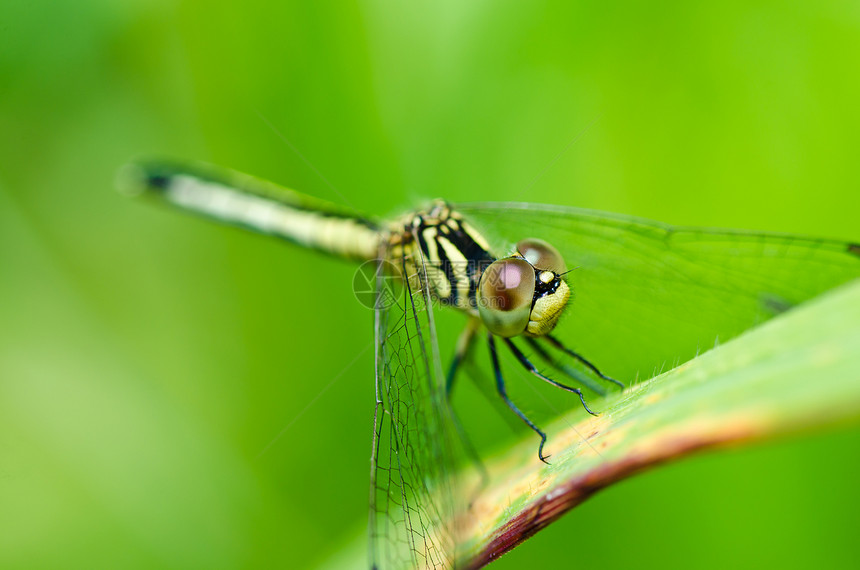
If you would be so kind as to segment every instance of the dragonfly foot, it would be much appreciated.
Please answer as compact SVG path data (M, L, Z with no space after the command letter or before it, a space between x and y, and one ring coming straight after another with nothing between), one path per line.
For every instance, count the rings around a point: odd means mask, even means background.
M593 416L594 416L596 417L600 415L591 410L586 403L583 395L580 390L579 392L577 389L577 394L579 395L582 405L587 412Z
M551 464L546 460L552 455L543 455L543 448L546 442L546 435L541 432L540 434L542 439L539 445L538 452L539 460L548 465Z

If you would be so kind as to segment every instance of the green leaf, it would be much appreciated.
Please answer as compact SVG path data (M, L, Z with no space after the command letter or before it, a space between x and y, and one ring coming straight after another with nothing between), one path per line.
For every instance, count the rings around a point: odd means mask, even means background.
M553 455L546 467L537 461L534 438L527 438L487 464L490 481L471 503L470 510L458 521L461 565L475 568L495 559L587 499L591 494L631 475L702 450L745 444L781 435L857 419L860 414L860 280L810 301L675 369L636 386L604 402L602 415L573 424L573 419L563 418L550 428L547 449Z

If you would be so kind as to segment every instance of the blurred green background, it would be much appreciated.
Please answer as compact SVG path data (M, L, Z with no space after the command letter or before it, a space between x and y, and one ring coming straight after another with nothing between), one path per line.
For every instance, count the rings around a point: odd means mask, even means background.
M678 223L772 230L856 240L860 136L860 5L855 2L600 3L594 2L171 2L163 0L57 2L4 0L0 19L0 568L312 567L359 537L366 526L373 385L371 315L351 296L352 265L127 199L113 191L115 170L130 158L152 154L204 160L256 174L320 197L384 216L437 196L453 200L526 200L610 210ZM594 565L604 567L857 567L857 474L860 431L856 426L744 450L705 455L637 477L605 491L501 560L495 567ZM512 431L491 407L465 389L457 407L474 422L496 427L501 442L527 434Z

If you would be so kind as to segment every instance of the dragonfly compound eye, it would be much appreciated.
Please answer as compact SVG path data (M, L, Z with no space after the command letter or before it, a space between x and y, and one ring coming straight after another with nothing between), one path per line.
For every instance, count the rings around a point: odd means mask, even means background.
M557 274L562 274L566 272L566 267L563 259L560 253L550 244L542 240L535 238L530 238L519 241L516 246L517 252L537 269L552 271Z
M483 272L477 291L478 312L483 322L493 334L504 337L516 336L524 332L528 325L536 286L535 269L529 262L521 258L515 257L498 260L489 265Z

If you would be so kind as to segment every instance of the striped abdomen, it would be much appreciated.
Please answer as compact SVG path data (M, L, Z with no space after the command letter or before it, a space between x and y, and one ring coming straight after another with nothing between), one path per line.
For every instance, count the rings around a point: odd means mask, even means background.
M174 164L159 162L130 164L121 174L121 187L131 193L152 195L181 208L221 221L278 237L340 257L363 260L375 259L383 236L375 223L334 205L250 176L231 171L214 170L202 165Z

